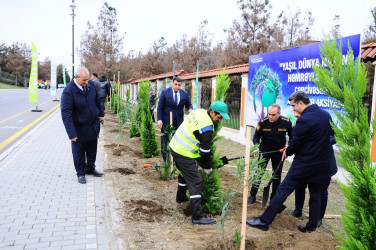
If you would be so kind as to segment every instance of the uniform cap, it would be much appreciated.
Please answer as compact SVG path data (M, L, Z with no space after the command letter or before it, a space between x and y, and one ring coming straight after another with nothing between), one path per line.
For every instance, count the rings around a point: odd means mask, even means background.
M224 119L229 120L230 118L228 114L227 113L227 105L223 102L219 101L215 101L217 102L212 103L210 107L213 110L221 114L221 115Z

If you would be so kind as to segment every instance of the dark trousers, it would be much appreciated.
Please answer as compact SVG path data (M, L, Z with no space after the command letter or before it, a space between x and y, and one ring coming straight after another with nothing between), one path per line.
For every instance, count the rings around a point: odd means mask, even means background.
M186 194L186 189L188 188L190 196L190 206L192 214L192 219L199 219L203 217L203 212L201 202L202 180L201 175L198 170L195 159L185 157L172 151L172 155L176 164L176 167L182 172L183 176L179 174L178 179L178 185L177 198L179 197L183 198Z
M87 142L79 142L81 141L75 142L71 141L72 147L72 149L73 159L77 175L78 176L82 176L86 174L94 171L95 167L96 156L97 150L97 140L93 141Z
M149 109L153 123L155 122L154 111L154 109L149 108Z
M321 194L321 205L319 219L321 219L324 217L327 205L328 199L328 188L330 184L331 177L327 177L323 182L320 194ZM304 205L305 195L305 190L307 186L307 184L300 184L295 191L295 211L302 211Z
M100 103L103 110L104 112L105 110L105 103L106 97L100 97Z
M270 200L272 200L281 182L281 175L283 166L283 162L280 167L276 173L275 171L278 166L280 162L282 157L282 153L276 152L278 153L266 154L262 157L266 160L258 166L260 166L264 169L266 168L269 161L271 158L273 172L273 176L276 178L272 180L272 192L270 196ZM260 183L255 183L252 187L250 192L250 196L255 197L256 197ZM260 153L259 158L260 160L262 153L261 155Z
M306 226L312 227L316 227L319 219L321 203L321 191L322 185L319 183L309 183L308 180L300 180L294 176L289 172L279 187L274 197L270 202L270 204L264 212L261 218L268 224L272 223L280 208L283 204L289 195L303 182L307 183L308 181L308 186L310 194L309 207L309 221Z

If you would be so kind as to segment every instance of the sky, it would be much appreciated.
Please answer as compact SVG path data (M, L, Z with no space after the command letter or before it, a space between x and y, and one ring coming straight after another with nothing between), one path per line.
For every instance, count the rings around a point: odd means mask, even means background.
M107 0L108 5L116 8L119 22L119 34L124 36L123 52L126 54L130 51L146 53L153 43L163 36L169 45L173 44L185 34L189 38L196 35L201 21L208 20L207 30L213 35L213 45L226 39L223 29L231 28L233 20L240 20L240 11L235 0ZM70 4L73 0L0 0L0 21L1 25L0 42L10 46L14 41L31 45L32 41L36 46L39 55L37 59L43 61L46 57L55 59L57 64L63 63L68 69L72 69L72 21ZM356 34L363 34L364 29L372 23L371 9L376 7L376 1L371 0L271 0L272 8L272 21L282 11L289 7L293 11L299 9L303 11L311 10L315 20L311 33L314 39L320 40L324 33L328 34L335 23L334 16L340 14L340 22L341 32L344 37ZM76 10L74 39L75 51L75 66L80 65L77 51L80 47L80 41L87 29L87 22L96 25L100 10L105 2L101 0L75 0Z

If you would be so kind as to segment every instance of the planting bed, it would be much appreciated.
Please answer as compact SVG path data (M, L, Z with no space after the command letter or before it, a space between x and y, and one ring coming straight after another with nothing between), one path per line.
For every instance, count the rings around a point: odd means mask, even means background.
M122 230L117 234L124 239L128 249L224 249L222 231L216 232L217 225L203 226L192 226L189 208L189 202L181 206L177 205L175 198L177 186L177 179L169 181L163 181L159 179L159 174L151 168L145 168L143 164L160 164L162 160L161 156L149 159L143 159L141 153L140 138L129 138L125 136L119 141L118 124L118 118L108 111L103 129L103 138L100 143L105 155L104 171L107 178L111 177L114 187L114 191L118 204L118 211L122 218ZM332 222L338 225L338 221L325 220L323 225L317 232L304 234L297 230L298 225L307 223L307 205L304 212L305 216L302 220L291 216L287 213L293 210L293 194L286 203L288 207L285 211L278 215L268 231L262 231L247 226L246 239L246 249L333 249L341 243L332 235ZM234 245L234 234L236 229L241 230L241 195L236 200L240 205L233 205L225 223L225 240L229 250ZM236 157L244 154L245 146L228 140L224 140L218 148L228 157ZM233 168L229 167L224 167L220 169L223 187L233 187L235 182L232 172ZM247 219L260 215L264 210L261 205L261 197L262 193L260 188L258 199L256 203L248 206L248 212ZM220 215L213 216L219 224ZM124 128L123 135L127 135L128 129ZM287 163L283 170L288 170Z

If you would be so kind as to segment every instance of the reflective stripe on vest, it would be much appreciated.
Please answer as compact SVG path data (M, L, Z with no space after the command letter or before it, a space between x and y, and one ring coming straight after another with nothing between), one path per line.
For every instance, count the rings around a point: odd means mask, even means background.
M208 126L213 126L213 123L211 119L206 110L202 109L199 109L192 111L179 127L172 139L171 138L170 147L174 152L187 157L192 158L196 158L200 157L199 150L200 150L199 146L199 142L194 135L193 132L201 129Z
M190 198L191 199L197 198L201 198L201 195L191 195Z

